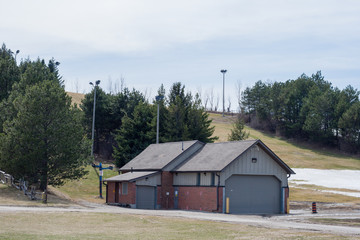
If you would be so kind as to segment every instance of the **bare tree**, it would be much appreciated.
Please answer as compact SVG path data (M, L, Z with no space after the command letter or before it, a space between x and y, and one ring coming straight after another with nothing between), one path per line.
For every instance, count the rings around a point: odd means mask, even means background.
M152 91L150 87L150 89L147 88L145 89L143 94L146 101L149 102L150 98L152 94L151 95Z
M199 86L195 89L197 89L197 93L199 98L201 99L202 97L202 90L201 86Z
M240 80L238 80L235 85L236 93L238 108L238 112L241 113L241 104L242 106L241 101L241 84Z
M206 91L204 97L204 101L203 99L204 103L204 107L206 111L207 109L207 104L209 103L209 99L210 97L208 91Z
M117 79L114 85L114 94L116 94L123 91L125 86L125 81L123 76L120 76L120 79ZM120 80L120 84L119 82Z
M111 95L112 93L112 87L113 85L111 76L109 76L108 81L108 90Z
M78 78L76 79L74 85L75 83L75 87L76 93L79 93L79 83Z
M231 98L232 97L228 96L228 105L227 112L230 112L231 108Z
M210 110L213 111L214 109L214 93L213 86L210 91Z
M218 111L219 104L220 100L220 96L218 92L217 94L216 99L215 111Z

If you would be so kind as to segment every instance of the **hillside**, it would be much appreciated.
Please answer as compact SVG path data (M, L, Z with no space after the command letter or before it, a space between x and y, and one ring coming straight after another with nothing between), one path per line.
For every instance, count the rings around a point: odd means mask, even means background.
M67 92L68 95L72 98L72 102L73 104L77 104L79 106L81 103L82 99L84 99L85 95L80 93Z
M304 168L327 169L347 169L360 170L360 158L349 156L343 154L337 153L335 149L321 149L314 146L307 146L303 143L298 143L258 131L248 127L246 127L246 131L250 132L250 139L260 139L284 161L292 168ZM227 141L227 137L232 127L232 123L235 119L235 116L226 116L224 117L220 114L215 114L211 113L209 118L213 120L213 124L215 127L214 135L219 136L219 142L223 141Z
M260 139L292 168L305 168L328 169L347 169L360 170L360 158L346 155L338 152L334 149L322 149L315 146L307 145L304 143L296 142L278 137L247 127L246 126L246 131L250 132L250 139ZM219 136L218 142L222 142L226 141L232 127L232 124L235 119L235 116L226 116L224 117L220 114L210 113L209 117L213 120L212 124L215 128L214 136ZM85 95L80 93L67 92L68 95L72 97L73 103L80 104Z

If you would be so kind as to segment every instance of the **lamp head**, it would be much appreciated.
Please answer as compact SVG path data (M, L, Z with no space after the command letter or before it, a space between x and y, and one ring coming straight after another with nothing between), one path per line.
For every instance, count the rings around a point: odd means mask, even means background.
M97 86L98 85L100 84L100 80L98 80L95 82Z
M223 74L227 72L227 70L223 69L222 68L221 73L223 73Z

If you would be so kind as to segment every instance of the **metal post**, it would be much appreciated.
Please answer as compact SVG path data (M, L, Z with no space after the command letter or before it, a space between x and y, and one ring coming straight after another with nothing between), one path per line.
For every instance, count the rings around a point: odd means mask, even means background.
M16 59L17 55L20 51L21 50L17 50L15 54L15 57L14 57L16 65L17 65L17 63Z
M224 118L225 106L225 88L224 90L225 82L225 73L228 71L224 69L222 70L221 71L222 75L223 73L223 111L222 115Z
M102 164L100 161L99 166L99 196L102 200L103 197L102 196L102 181L103 171Z
M95 115L96 99L96 85L94 88L94 97L93 112L92 130L92 140L91 155L92 157L94 154L94 135L95 119Z
M159 142L159 103L158 101L157 108L157 131L156 140L156 144L160 143Z
M96 100L96 87L100 84L100 80L98 80L95 82L95 86L91 81L90 84L90 85L94 86L94 96L93 113L92 130L92 141L91 154L92 158L94 154L94 134L95 120L95 116Z
M97 168L99 168L99 198L103 199L102 192L102 184L103 170L108 170L106 169L112 170L113 168L112 166L106 167L102 167L102 163L100 161L99 165L92 164L92 167Z

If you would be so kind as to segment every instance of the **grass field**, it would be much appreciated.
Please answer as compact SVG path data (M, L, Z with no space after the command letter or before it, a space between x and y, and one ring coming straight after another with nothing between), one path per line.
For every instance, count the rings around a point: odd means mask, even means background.
M135 215L100 213L68 212L56 213L58 212L47 213L35 213L27 214L15 212L16 213L0 213L1 224L0 227L0 239L143 239L240 239L347 239L352 239L335 235L289 229L285 230L279 229L271 229L263 227L258 227L222 222L205 221L188 219Z
M76 181L72 181L67 183L63 186L55 188L67 197L76 201L81 199L92 202L100 203L104 203L106 198L106 186L103 185L102 190L103 195L103 199L99 199L99 179L95 169L89 165L86 169L88 173L84 178ZM103 170L104 174L103 179L105 179L119 174L116 169L112 170ZM103 167L108 167L108 164L103 164Z

